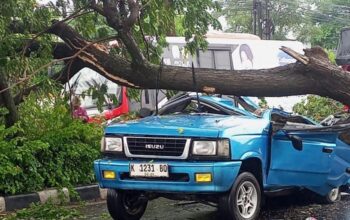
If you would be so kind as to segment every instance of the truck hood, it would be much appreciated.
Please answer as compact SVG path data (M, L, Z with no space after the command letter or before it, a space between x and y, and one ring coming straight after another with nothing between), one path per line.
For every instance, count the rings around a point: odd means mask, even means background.
M262 133L266 127L268 123L266 120L260 119L254 117L238 116L212 115L210 114L198 114L194 115L180 115L158 116L152 116L142 119L131 121L124 123L112 124L105 129L105 133L112 134L148 135L174 136L195 137L221 137L224 133L229 136L237 134L251 134Z

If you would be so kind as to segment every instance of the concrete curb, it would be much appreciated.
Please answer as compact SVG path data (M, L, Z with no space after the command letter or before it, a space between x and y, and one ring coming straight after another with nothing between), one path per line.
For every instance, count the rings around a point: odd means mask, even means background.
M6 210L5 201L4 197L0 197L0 213L5 211Z
M0 213L4 212L13 211L15 210L29 207L33 203L39 203L43 204L50 200L56 203L60 202L62 199L66 199L67 202L71 201L72 203L79 200L75 198L70 198L68 188L63 188L62 190L50 189L33 193L25 194L10 196L0 197ZM81 200L90 200L99 199L106 200L106 189L100 189L98 185L88 185L86 186L76 187L75 189L77 193Z

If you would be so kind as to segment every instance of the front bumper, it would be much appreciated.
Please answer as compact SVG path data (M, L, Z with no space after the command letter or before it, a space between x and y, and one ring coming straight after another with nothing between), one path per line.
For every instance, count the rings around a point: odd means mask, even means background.
M163 163L167 163L169 167L169 175L185 174L188 178L185 180L176 180L164 179L160 180L124 178L128 176L130 160L109 160L101 159L94 162L95 173L98 181L101 188L110 188L126 190L135 190L159 192L171 192L200 193L210 193L225 192L229 190L233 184L238 174L241 165L241 161L213 162L201 162L167 161L160 161ZM195 180L195 173L212 173L212 182L206 183L197 183ZM102 173L105 170L114 171L116 174L116 179L111 180L103 178ZM132 162L150 162L141 160L135 161Z

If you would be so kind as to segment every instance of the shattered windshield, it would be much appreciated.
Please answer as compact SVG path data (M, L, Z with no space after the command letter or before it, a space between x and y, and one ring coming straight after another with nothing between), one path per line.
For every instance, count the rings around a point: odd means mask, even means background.
M159 115L185 114L207 114L230 115L245 115L244 112L240 112L243 110L235 109L233 105L233 102L228 99L224 99L215 97L205 96L200 96L199 100L194 96L184 94L177 97L170 99L159 111Z

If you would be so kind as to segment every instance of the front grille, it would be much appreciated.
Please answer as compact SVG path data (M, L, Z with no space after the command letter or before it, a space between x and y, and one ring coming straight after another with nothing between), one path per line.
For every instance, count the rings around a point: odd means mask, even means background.
M126 156L140 156L148 158L151 156L158 158L180 158L178 157L184 158L187 154L189 143L189 139L182 138L164 137L126 137L125 140L127 151L130 155Z
M128 180L147 181L163 181L180 182L189 182L189 175L185 173L169 173L169 177L131 177L129 173L130 172L124 172L120 174L120 179L123 180Z

